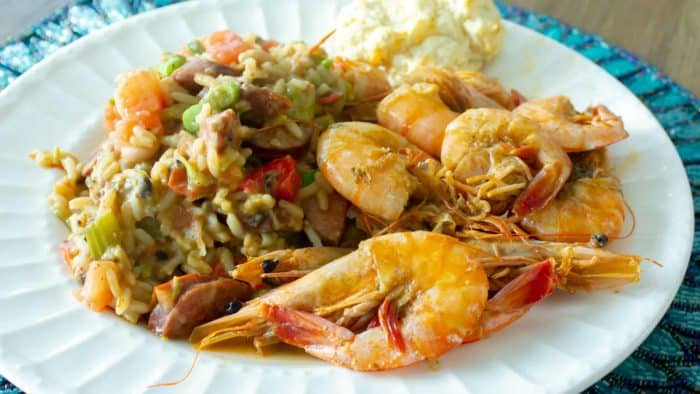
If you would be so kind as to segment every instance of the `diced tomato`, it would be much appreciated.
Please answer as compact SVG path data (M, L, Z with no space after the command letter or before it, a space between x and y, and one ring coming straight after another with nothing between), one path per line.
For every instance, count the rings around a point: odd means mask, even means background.
M296 169L296 161L288 155L281 158L274 160L255 170L248 175L243 181L240 186L241 189L250 193L270 192L275 198L290 201L294 201L301 186L301 178Z
M186 170L181 167L176 167L171 173L168 181L168 185L174 192L183 196L190 201L196 200L202 197L211 191L211 188L205 187L194 187L189 184Z
M322 97L318 99L318 103L323 105L328 104L334 103L345 95L341 92L334 92L324 97Z
M204 45L206 52L210 54L213 60L218 63L228 65L237 61L240 54L245 51L252 48L252 45L243 41L241 37L229 30L220 30L212 33L208 38L204 40Z
M176 193L185 196L188 194L188 184L186 170L181 167L177 167L172 170L168 182L168 186Z

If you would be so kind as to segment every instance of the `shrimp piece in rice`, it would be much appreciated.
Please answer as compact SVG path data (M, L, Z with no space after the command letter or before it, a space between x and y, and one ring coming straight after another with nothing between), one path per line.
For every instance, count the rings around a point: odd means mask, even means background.
M287 343L304 348L309 354L345 367L363 371L390 369L409 365L425 359L436 359L475 333L488 295L488 281L481 266L467 257L468 248L454 238L429 232L389 234L364 241L356 251L320 268L293 282L278 288L250 302L237 313L197 327L190 338L204 347L233 337L273 335ZM346 328L357 324L366 326L379 310L379 324L356 334Z
M105 125L110 133L110 139L121 155L121 160L128 165L148 160L157 153L159 146L158 136L162 133L163 127L160 117L160 112L165 106L165 97L161 88L159 76L155 71L143 69L128 73L121 77L115 92L114 103L110 103L105 111Z
M374 101L379 101L391 91L391 86L384 71L368 64L352 60L346 58L336 57L334 60L334 67L338 72L341 77L352 85L352 97L354 103L358 103Z
M587 242L592 236L610 238L618 236L623 227L625 215L625 203L618 179L612 173L606 150L602 149L572 155L573 167L572 175L557 196L544 207L534 211L522 218L521 224L524 229L541 239L574 242Z
M109 307L114 308L115 298L110 286L110 278L113 282L119 278L119 269L116 263L112 261L95 261L90 264L85 277L85 281L81 290L76 295L82 301L93 311L101 311Z
M578 152L591 150L607 146L627 138L628 134L624 127L622 119L611 112L604 105L598 105L591 107L584 112L577 112L574 108L569 99L563 96L556 96L548 98L525 102L513 111L538 123L542 128L548 134L568 152Z
M542 132L534 122L505 110L481 108L466 111L447 126L441 154L442 162L447 169L453 171L455 176L469 183L478 182L481 186L496 183L496 187L479 193L486 199L496 200L517 195L513 207L515 214L522 217L535 209L543 207L554 198L568 178L571 171L571 161L559 145ZM532 163L537 170L534 176L529 175L530 167L524 163Z

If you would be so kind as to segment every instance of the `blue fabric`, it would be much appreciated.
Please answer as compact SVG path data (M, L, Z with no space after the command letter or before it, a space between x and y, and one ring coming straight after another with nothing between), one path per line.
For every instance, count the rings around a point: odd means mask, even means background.
M699 219L700 205L700 100L649 65L623 49L608 44L598 37L564 24L551 17L531 12L499 2L498 5L503 17L544 34L579 52L605 69L635 93L654 114L664 127L677 147L689 176L695 204L696 231L700 231ZM634 353L612 372L586 391L590 393L615 393L666 392L671 393L700 392L700 237L696 236L690 263L685 279L668 312L653 332ZM83 0L59 9L24 35L0 46L0 88L6 87L17 77L54 50L104 26L142 12L181 1L177 0ZM22 392L0 376L0 394L14 394Z

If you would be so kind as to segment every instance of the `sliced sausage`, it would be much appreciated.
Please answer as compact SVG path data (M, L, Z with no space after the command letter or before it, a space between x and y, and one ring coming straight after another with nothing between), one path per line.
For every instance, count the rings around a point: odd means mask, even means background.
M192 57L184 64L173 72L172 77L178 84L186 89L192 94L196 94L202 89L201 85L197 84L194 80L196 74L204 74L215 78L221 75L236 76L240 76L240 72L229 67L198 57Z
M251 298L252 289L248 284L234 279L222 278L191 285L188 289L180 294L172 308L168 309L166 305L159 303L151 313L148 324L150 329L164 337L173 338L183 338L188 336L196 326L224 315L226 304L233 300L245 301Z
M269 160L281 157L287 155L295 156L302 153L308 146L314 131L313 124L303 123L299 125L302 132L301 137L294 136L289 132L285 126L279 126L268 128L258 130L248 142L252 148L255 154L265 160Z
M328 207L325 211L321 209L315 196L302 201L301 206L305 215L312 227L320 236L324 244L333 245L337 245L341 238L345 227L347 208L348 210L348 202L336 192L328 193Z
M241 122L245 125L255 127L260 127L264 126L266 120L272 119L286 112L291 106L290 100L286 97L273 92L270 89L256 86L249 84L245 84L241 89L241 98L249 103L251 107L250 110L246 111L241 114Z

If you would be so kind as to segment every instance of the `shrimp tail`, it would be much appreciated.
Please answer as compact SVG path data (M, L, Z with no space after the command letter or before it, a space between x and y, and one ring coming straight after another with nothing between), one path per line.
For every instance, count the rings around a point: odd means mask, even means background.
M516 321L527 313L532 306L554 292L558 281L553 262L548 259L532 266L509 283L487 302L486 307L480 321L480 328L471 336L465 339L464 343L475 342L503 329Z
M587 134L586 143L584 147L587 150L598 149L618 142L626 139L629 135L625 129L621 118L614 114L605 105L597 105L588 109L593 117L592 126L587 129Z

